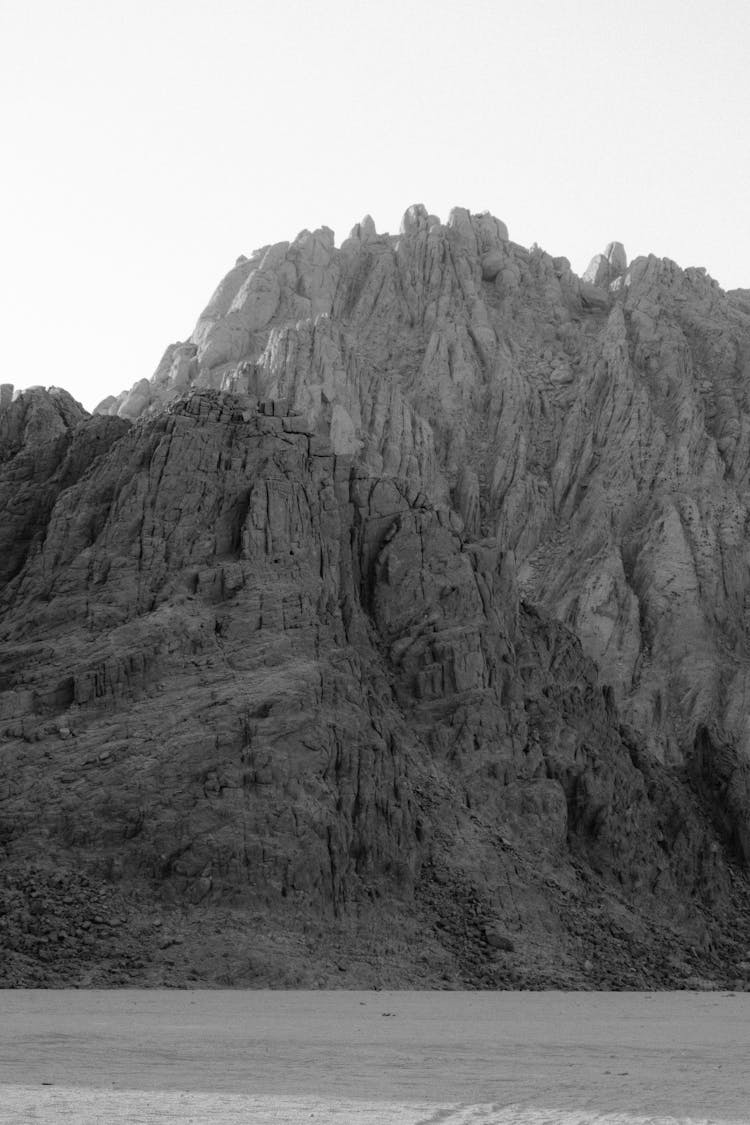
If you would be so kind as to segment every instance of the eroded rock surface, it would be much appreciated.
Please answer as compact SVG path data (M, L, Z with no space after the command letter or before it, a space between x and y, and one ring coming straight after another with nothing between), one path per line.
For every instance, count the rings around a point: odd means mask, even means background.
M92 419L59 390L0 396L0 696L3 767L0 834L8 877L5 940L12 981L74 977L79 927L64 923L58 950L23 898L30 856L78 873L135 906L108 961L105 942L83 958L95 978L249 983L644 985L742 977L750 847L750 742L746 723L749 416L746 395L750 316L743 290L726 296L704 272L645 257L628 264L623 246L612 242L579 280L566 260L513 244L502 221L456 208L445 225L419 204L406 211L399 236L379 235L368 215L338 249L327 227L240 259L218 288L188 341L170 346L153 377L104 402ZM251 918L259 953L251 967L241 945ZM56 883L46 883L51 910L62 911ZM181 938L161 946L158 922ZM189 963L163 951L189 948Z

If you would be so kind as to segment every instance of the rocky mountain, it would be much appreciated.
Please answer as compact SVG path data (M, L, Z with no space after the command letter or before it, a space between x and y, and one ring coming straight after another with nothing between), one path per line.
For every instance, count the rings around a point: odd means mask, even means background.
M612 242L579 280L566 260L513 244L502 221L456 208L445 225L419 205L406 211L399 236L380 235L367 217L338 248L327 227L240 259L215 292L189 340L169 347L154 375L87 413L63 390L0 391L0 903L1 983L126 983L453 987L691 987L750 982L750 733L745 715L750 665L750 556L744 535L750 512L750 302L746 290L725 294L705 272L651 257L628 262L622 245Z

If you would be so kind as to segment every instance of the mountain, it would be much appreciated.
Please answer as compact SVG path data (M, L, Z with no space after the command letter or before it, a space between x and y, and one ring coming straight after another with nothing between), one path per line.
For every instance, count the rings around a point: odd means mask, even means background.
M566 260L513 244L502 221L455 208L446 225L417 205L406 211L399 236L379 235L368 216L337 249L327 227L241 258L217 289L188 341L169 346L154 375L87 413L62 389L0 390L0 730L4 766L0 791L0 983L187 984L394 987L742 987L750 978L750 734L747 727L750 470L750 295L723 291L705 272L651 257L628 262L622 245L612 242L579 280Z

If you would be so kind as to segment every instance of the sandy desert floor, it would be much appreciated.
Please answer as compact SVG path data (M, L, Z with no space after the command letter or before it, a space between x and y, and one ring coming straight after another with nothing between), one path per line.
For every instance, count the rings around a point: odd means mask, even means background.
M750 1122L750 993L559 993L131 991L18 991L0 991L0 1122L102 1123L210 1122L214 1125L247 1123L367 1125L605 1125Z

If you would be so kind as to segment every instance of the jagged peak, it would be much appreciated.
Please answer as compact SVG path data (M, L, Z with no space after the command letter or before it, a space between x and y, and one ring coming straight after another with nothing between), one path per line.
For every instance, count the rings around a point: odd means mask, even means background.
M467 244L469 248L482 252L488 248L488 244L495 244L500 241L508 241L509 236L507 225L488 211L473 213L468 208L456 206L451 209L446 223L442 224L438 216L428 212L424 204L418 203L412 205L405 211L400 224L400 235L407 235L440 228L451 231Z
M613 241L608 243L603 253L596 254L591 260L581 279L584 282L604 288L608 287L611 283L624 274L627 268L627 256L623 244L617 241Z
M14 403L22 403L26 405L36 402L42 402L51 400L66 410L84 410L80 403L64 388L55 385L33 384L23 388L16 388L13 383L0 384L0 408L5 408Z
M604 254L611 268L616 275L624 273L627 268L627 256L623 244L618 241L614 241L607 244Z
M90 416L88 412L64 389L54 386L46 387L38 385L14 391L13 384L3 384L0 388L0 462L23 446L39 446L74 428Z
M159 409L172 394L193 383L229 387L239 364L254 363L265 349L267 334L283 324L298 325L328 315L338 324L347 320L354 307L364 308L381 293L380 277L405 268L423 240L461 250L450 266L466 274L465 293L480 283L496 286L503 298L516 290L530 264L538 285L547 277L564 291L561 308L578 303L583 309L602 311L635 283L673 285L684 277L692 281L692 273L663 265L655 257L637 258L630 265L622 242L613 240L594 258L580 280L573 275L568 258L554 258L535 246L530 251L510 241L507 225L487 210L476 212L461 206L452 207L444 223L420 201L405 209L398 234L379 233L371 214L366 214L337 249L333 230L325 225L312 230L304 228L291 240L260 247L249 259L242 254L217 287L188 341L168 351L148 384L143 379L121 394L109 397L96 408L97 412L121 414L131 418ZM487 322L486 291L477 290L477 300L472 306L472 338L486 358L495 354L496 340ZM441 268L434 256L415 259L415 264L430 262L436 279ZM696 276L692 286L708 294L708 284ZM415 311L422 308L420 297L407 296ZM354 260L367 246L369 255L355 267ZM425 276L415 281L417 287L432 284ZM368 297L371 269L374 287Z
M324 224L323 226L312 231L308 229L304 229L300 231L292 244L293 249L298 247L307 248L313 245L318 244L325 246L328 250L333 250L335 243L335 236L333 230ZM286 247L290 244L278 244Z
M426 208L423 204L419 203L410 205L405 211L400 224L400 234L407 235L428 228L429 224L429 217Z

